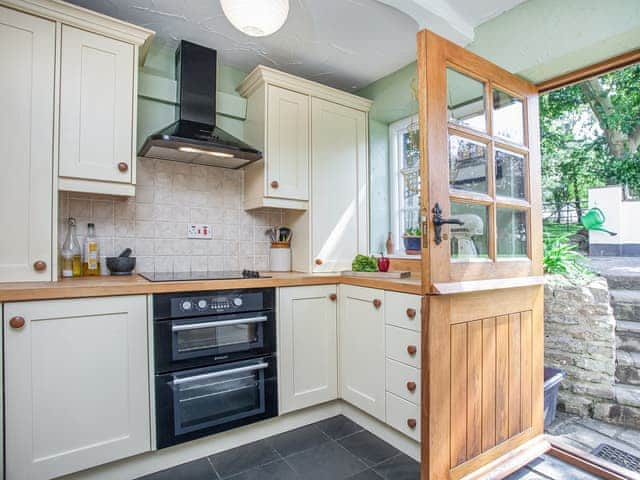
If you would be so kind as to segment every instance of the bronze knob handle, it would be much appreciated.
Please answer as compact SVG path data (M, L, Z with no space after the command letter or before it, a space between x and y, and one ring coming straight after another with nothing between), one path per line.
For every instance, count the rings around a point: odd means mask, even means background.
M279 188L279 182L275 180L273 180L270 185L271 185L272 188L275 189Z
M409 307L406 311L406 314L409 318L414 319L417 313L416 309L410 308Z
M407 424L410 429L415 429L417 425L417 423L416 419L412 419L412 418L407 420Z
M9 323L10 327L15 329L19 329L23 327L25 323L25 321L24 317L20 316L15 316L10 319Z
M378 299L374 299L372 303L373 303L373 306L377 309L379 309L382 303L381 300Z
M47 266L46 262L45 262L41 260L38 260L34 262L33 266L34 270L39 271L39 272L42 271L46 270Z
M407 350L408 354L413 356L414 355L417 353L417 347L414 345L409 345L407 348Z
M415 391L417 386L415 382L411 381L408 381L406 385L408 391L413 392Z
M337 299L337 294L333 293L329 295L329 299L332 301L336 301Z
M118 167L119 171L123 173L127 172L129 168L128 164L124 162L120 162L119 164L118 162Z
M318 258L315 260L315 264L318 265L322 265L323 263L322 259Z

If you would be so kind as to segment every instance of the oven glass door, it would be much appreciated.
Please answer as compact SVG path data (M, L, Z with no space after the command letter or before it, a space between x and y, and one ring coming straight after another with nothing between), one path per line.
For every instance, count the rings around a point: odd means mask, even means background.
M171 323L173 360L181 360L198 357L205 355L222 355L234 352L258 350L264 346L264 326L269 320L269 316L265 314L258 314L237 318L229 318L211 317L183 320L175 320Z
M249 423L256 420L277 415L276 360L270 356L250 360L162 375L157 378L157 399L158 447L163 447Z

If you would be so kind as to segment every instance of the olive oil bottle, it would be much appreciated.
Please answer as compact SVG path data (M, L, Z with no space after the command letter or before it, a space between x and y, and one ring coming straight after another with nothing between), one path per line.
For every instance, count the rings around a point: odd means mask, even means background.
M100 276L100 264L99 247L95 232L95 225L89 222L87 234L84 241L84 253L83 274L86 276Z

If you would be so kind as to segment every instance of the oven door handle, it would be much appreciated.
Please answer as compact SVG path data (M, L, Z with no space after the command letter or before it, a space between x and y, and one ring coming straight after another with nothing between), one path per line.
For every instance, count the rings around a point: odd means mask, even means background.
M176 325L172 325L172 330L173 332L189 330L193 330L214 327L219 327L243 324L248 324L266 322L269 318L266 316L261 316L257 317L245 318L230 320L195 323Z
M258 370L262 370L268 368L269 364L265 362L256 364L225 370L218 371L209 373L191 376L191 377L176 378L171 382L175 385L178 385L195 381L218 377L233 374L253 371Z

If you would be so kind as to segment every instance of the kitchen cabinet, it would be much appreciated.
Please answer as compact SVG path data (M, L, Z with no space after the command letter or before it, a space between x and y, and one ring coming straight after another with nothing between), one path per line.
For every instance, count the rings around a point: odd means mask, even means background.
M147 451L151 449L148 362L147 305L145 296L122 296L85 299L8 303L4 305L5 394L5 445L7 478L38 480L49 479Z
M248 116L245 129L247 141L263 152L264 159L245 168L245 194L244 203L245 209L249 209L267 206L294 207L305 207L308 200L310 155L309 148L310 96L272 85L264 85L253 95L248 103ZM260 108L260 113L254 113L255 108Z
M385 398L385 356L384 291L341 284L338 291L339 307L339 377L341 398L382 421L386 421Z
M111 182L124 185L133 185L135 164L135 96L136 48L133 44L107 37L62 24L61 42L60 99L60 152L59 171L62 189L73 184L72 178L86 181Z
M0 63L4 67L0 79L0 102L2 114L0 118L0 160L3 172L0 176L0 271L0 282L11 281L51 281L54 277L55 268L52 264L54 195L53 182L54 154L54 142L52 134L54 127L54 95L56 26L55 22L0 6Z
M337 298L336 285L318 286L288 287L279 289L277 322L278 320L279 388L280 392L279 405L281 414L329 401L337 398Z
M357 253L368 253L367 202L367 113L313 97L312 104L312 203L310 211L311 249L312 268L314 272L333 272L351 269L352 260Z

